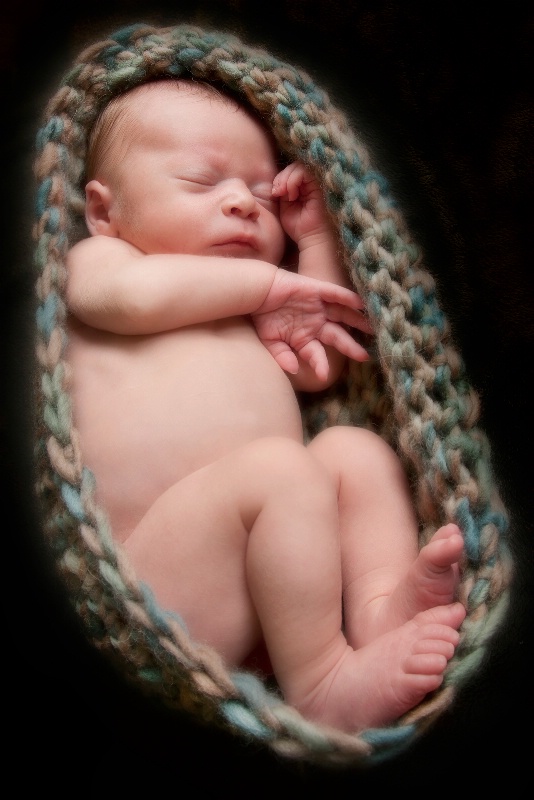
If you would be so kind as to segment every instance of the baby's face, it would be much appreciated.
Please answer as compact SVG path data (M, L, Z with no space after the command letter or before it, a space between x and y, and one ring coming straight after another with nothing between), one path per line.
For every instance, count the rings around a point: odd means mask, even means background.
M134 98L137 122L109 181L114 200L110 212L115 217L120 238L127 240L146 253L179 253L254 258L279 265L285 248L285 237L279 218L278 200L271 196L273 180L278 171L273 145L260 124L241 109L224 100L163 84Z

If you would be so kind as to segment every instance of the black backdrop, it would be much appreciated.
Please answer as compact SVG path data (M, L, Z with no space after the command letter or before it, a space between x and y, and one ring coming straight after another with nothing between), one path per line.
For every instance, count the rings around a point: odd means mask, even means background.
M4 531L4 647L6 720L12 754L8 768L18 787L78 797L151 791L235 792L238 797L258 792L396 790L454 793L517 785L527 776L532 689L530 680L532 548L531 470L533 385L532 170L533 77L529 73L533 30L529 12L513 2L498 6L462 3L363 2L352 0L219 0L140 3L133 0L83 3L16 2L3 15L1 38L4 206L6 254L2 261L5 362L3 401ZM33 316L31 249L33 141L41 109L81 46L122 25L138 21L161 23L190 22L233 30L250 43L262 44L309 72L351 116L395 190L439 284L442 304L450 318L471 379L483 398L482 424L492 440L494 465L512 520L512 545L517 565L511 612L477 679L461 695L453 709L402 757L375 768L334 771L280 761L273 754L155 706L130 689L84 640L53 573L33 506L29 422Z

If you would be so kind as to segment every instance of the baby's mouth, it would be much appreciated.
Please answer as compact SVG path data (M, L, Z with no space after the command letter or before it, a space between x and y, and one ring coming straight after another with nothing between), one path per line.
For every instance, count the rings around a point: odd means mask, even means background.
M235 252L236 254L243 253L254 253L258 250L256 242L253 239L245 237L237 237L235 238L231 238L215 245L215 249L231 252Z

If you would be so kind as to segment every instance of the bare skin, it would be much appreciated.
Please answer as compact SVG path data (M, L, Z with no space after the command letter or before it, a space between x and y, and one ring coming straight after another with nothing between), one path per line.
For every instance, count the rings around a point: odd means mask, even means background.
M215 647L230 665L240 665L263 638L284 698L310 718L351 732L397 719L440 685L447 662L453 656L465 610L454 598L464 541L456 525L447 525L418 553L417 526L406 478L395 454L379 437L360 428L331 428L304 447L296 390L317 391L336 381L347 358L365 361L368 355L346 328L370 332L360 297L347 288L319 188L304 166L293 163L280 172L270 139L257 121L232 103L195 89L160 83L129 93L127 125L116 123L118 134L86 187L88 237L71 250L68 260L69 347L75 415L85 461L97 477L98 497L139 578L151 586L159 602L184 618L193 637ZM299 246L298 273L279 268L287 235Z

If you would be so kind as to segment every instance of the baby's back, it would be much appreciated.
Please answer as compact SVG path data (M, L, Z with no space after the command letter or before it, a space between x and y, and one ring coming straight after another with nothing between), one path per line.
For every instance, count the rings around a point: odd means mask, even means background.
M68 357L72 370L72 390L75 424L80 434L83 460L96 476L98 497L107 512L117 539L123 541L159 495L183 477L242 445L263 436L283 436L302 441L302 428L299 408L289 379L259 341L252 325L243 318L234 318L149 336L121 336L87 327L74 320L71 326Z

